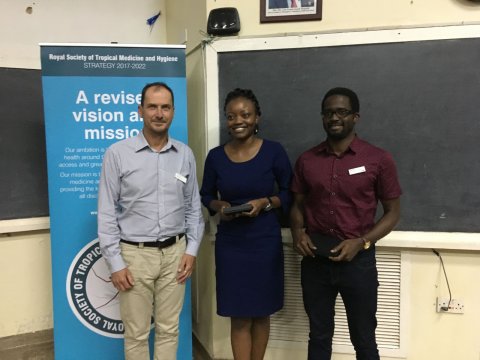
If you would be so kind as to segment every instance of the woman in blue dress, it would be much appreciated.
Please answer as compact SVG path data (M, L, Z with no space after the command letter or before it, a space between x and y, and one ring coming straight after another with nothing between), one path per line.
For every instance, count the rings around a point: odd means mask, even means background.
M290 162L284 148L277 142L262 139L257 136L261 110L255 95L250 89L235 89L228 94L225 100L224 109L231 141L210 151L205 162L203 182L201 190L202 202L208 208L211 215L220 213L220 222L217 230L215 247L217 310L218 315L231 318L231 343L235 360L259 360L263 358L267 346L270 328L270 315L283 308L284 282L283 253L280 224L274 211L269 211L275 208L288 212L290 197L289 189L292 173ZM246 203L252 204L252 210L233 215L227 215L223 212L225 208Z

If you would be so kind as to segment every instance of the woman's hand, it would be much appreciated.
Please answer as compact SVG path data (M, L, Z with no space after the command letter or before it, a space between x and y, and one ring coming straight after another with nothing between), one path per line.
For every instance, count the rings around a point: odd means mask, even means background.
M221 200L212 200L209 205L209 208L219 214L220 218L224 221L228 221L232 220L235 216L231 215L227 215L222 211L226 208L231 207L231 203Z
M269 202L267 198L262 198L258 199L255 199L248 202L248 203L252 205L253 209L248 212L243 212L238 215L241 216L254 217L258 216L261 211L269 204Z
M230 221L233 219L240 217L255 217L259 215L265 208L269 203L268 198L262 198L258 199L253 199L247 203L252 205L252 209L250 211L228 215L222 211L226 208L231 207L231 204L225 201L218 200L212 201L211 207L218 208L217 212L219 213L222 220L225 221Z
M222 204L220 204L220 208L218 212L220 215L221 220L226 221L230 221L236 217L237 217L238 214L233 214L229 215L224 213L223 211L226 207L227 208L231 207L231 204L227 202L223 201L218 201Z

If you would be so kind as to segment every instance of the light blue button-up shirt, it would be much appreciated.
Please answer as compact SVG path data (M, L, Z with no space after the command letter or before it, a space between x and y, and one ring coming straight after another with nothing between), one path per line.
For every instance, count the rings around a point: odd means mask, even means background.
M203 234L204 226L197 180L195 160L192 151L187 145L170 138L162 150L158 152L150 148L142 132L137 136L121 141L108 148L104 156L98 195L98 233L101 251L112 273L127 267L121 255L120 239L137 242L161 241L184 232L187 237L187 254L196 256Z

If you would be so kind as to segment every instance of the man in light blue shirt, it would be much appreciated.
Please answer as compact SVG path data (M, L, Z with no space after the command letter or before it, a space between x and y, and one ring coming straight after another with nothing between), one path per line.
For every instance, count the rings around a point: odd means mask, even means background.
M203 235L204 227L197 181L195 160L191 149L186 145L169 137L168 131L174 116L174 94L166 83L151 83L144 87L138 111L144 122L143 130L138 136L121 141L113 145L106 151L103 162L98 199L98 232L101 250L111 272L112 283L120 292L120 314L125 327L125 360L149 360L148 340L152 311L155 319L155 359L175 359L178 345L178 321L184 298L185 282L192 274L198 249Z

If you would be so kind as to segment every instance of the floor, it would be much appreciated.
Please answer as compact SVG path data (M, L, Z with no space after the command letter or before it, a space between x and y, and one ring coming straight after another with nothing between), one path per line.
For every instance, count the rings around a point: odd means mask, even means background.
M53 351L53 334L52 330L44 330L36 333L0 338L0 360L54 360ZM213 360L211 358L203 347L193 335L193 360Z
M14 336L0 338L0 360L53 360L53 330L46 330L30 334L25 334Z

